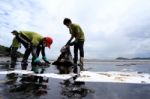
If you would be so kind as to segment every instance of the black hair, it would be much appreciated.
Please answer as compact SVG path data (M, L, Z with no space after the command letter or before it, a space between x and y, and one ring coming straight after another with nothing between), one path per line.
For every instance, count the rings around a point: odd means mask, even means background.
M14 30L10 33L18 33L18 31L17 30Z
M65 25L69 23L72 23L71 20L72 19L66 18L63 20L63 24Z

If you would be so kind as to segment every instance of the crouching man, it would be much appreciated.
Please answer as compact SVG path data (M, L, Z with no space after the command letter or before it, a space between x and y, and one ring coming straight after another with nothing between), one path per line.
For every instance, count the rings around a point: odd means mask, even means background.
M16 40L22 44L25 48L26 49L23 57L22 64L22 69L27 69L28 61L27 61L30 54L31 52L32 54L32 65L39 64L41 63L39 57L40 51L42 55L42 59L47 63L50 64L50 63L47 58L45 54L45 47L51 48L50 47L53 42L52 38L50 37L44 37L39 34L35 32L29 31L19 31L19 32L15 30L14 31L10 32L14 35Z

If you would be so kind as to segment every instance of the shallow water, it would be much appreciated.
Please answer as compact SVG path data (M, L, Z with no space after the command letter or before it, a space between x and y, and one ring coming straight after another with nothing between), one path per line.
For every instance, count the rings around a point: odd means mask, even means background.
M64 80L49 78L43 78L43 80L41 80L41 83L34 82L34 83L25 82L21 82L22 76L18 77L17 75L0 75L0 99L149 99L150 95L150 85L148 84L130 84L110 83L105 83L85 82L76 82L72 79L68 80ZM86 69L90 71L134 71L139 72L150 73L150 62L136 61L110 61L103 61L99 62L86 62L85 65L85 69ZM51 67L46 68L46 72L61 73L63 72L67 74L68 70L61 71L53 65L49 66ZM8 66L7 64L1 64L0 66L0 70L7 70ZM21 69L19 61L16 66L17 69ZM28 68L29 70L31 66L29 64ZM63 67L60 69L63 70ZM5 61L4 59L3 62Z

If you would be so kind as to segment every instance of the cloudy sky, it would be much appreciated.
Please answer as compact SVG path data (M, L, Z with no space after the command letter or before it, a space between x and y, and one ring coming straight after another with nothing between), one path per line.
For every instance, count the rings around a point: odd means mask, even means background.
M63 18L68 17L72 19L73 23L76 23L80 25L85 33L86 38L85 47L85 58L95 58L97 59L122 57L126 57L130 58L135 57L150 57L150 0L0 0L0 45L10 46L13 37L10 32L15 29L16 30L26 30L38 32L44 36L49 36L53 37L54 41L51 49L46 49L47 56L54 59L58 57L60 53L60 48L66 43L70 36L68 29L62 24ZM25 52L23 47L19 50L22 52Z

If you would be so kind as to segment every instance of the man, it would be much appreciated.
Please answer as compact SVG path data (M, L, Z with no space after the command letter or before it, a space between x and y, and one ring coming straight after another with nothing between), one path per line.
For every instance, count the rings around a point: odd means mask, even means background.
M74 64L76 65L75 68L77 68L78 54L78 49L80 52L80 67L83 67L80 69L83 69L84 61L83 63L84 59L84 42L85 40L84 33L79 25L72 23L71 19L67 18L65 18L63 22L64 25L68 27L70 32L71 36L66 45L68 46L68 45L72 46L70 45L74 45ZM71 42L73 39L74 38L76 39L72 42Z
M39 34L35 32L27 31L21 31L19 32L15 30L11 32L15 37L18 42L20 42L24 46L26 50L23 57L22 63L23 69L26 69L27 64L27 60L31 52L32 54L32 65L35 64L39 64L40 62L39 58L38 57L41 51L42 57L42 58L46 63L50 64L47 58L46 59L45 51L45 47L49 47L49 49L53 41L51 37L44 37Z
M20 49L21 45L16 38L15 36L13 39L12 45L11 43L10 50L11 59L11 63L10 67L11 65L10 69L14 69L14 67L15 67L18 55L17 51L19 47Z

